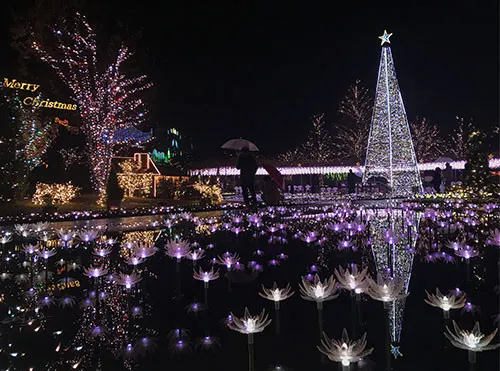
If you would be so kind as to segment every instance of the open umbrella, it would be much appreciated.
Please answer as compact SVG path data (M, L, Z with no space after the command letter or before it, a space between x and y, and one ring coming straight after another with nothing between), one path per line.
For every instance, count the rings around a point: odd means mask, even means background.
M268 164L263 164L264 169L266 170L273 181L274 182L278 185L278 186L282 191L284 188L284 180L283 176L279 171L277 168L272 165Z
M259 150L255 144L245 139L239 138L237 139L232 139L224 143L221 147L221 148L230 150L234 150L239 151L247 147L250 151L255 152L259 151Z

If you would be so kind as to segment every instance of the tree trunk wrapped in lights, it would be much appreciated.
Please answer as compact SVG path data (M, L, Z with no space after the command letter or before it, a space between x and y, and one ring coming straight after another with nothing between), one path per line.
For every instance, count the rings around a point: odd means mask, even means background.
M91 181L94 189L101 194L105 191L105 186L110 169L110 160L114 154L114 148L117 143L114 137L116 131L139 124L144 120L145 110L141 109L143 104L141 99L133 98L134 93L148 88L152 85L145 82L146 75L128 79L121 70L122 64L132 55L125 46L120 47L115 61L102 70L98 66L96 35L83 16L77 13L73 19L66 18L59 24L51 28L55 41L54 45L45 45L36 40L32 41L32 47L40 60L49 64L70 90L74 101L78 108L81 118L81 129L87 137L87 148L91 173Z

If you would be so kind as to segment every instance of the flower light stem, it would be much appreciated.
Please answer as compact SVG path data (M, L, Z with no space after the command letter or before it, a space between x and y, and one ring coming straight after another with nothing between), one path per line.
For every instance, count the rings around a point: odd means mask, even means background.
M280 335L280 310L279 301L276 301L275 304L276 323L276 334L279 335Z
M471 350L468 350L468 362L471 364L475 364L476 362L476 352Z
M448 310L443 310L443 315L445 320L449 320L450 318L450 311Z
M181 259L177 259L176 262L176 280L177 288L176 292L177 292L176 298L179 299L180 299L182 295L181 290L181 280L180 263Z
M248 360L249 367L249 371L254 371L254 338L253 333L249 333L248 336L248 352L249 362Z
M209 307L208 306L208 290L209 282L204 282L204 292L205 306Z

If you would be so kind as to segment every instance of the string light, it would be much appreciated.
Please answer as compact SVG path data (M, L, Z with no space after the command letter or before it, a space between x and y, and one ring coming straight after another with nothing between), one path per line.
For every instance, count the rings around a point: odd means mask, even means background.
M47 198L50 199L50 203L59 204L67 204L79 194L80 188L75 186L68 182L69 183L55 184L37 183L35 192L33 196L32 201L35 205L43 205L46 201Z
M383 43L389 43L389 37L393 34L387 34L384 30L384 35L380 37L383 45L381 55L375 101L367 150L363 180L364 185L371 177L382 177L386 179L393 195L405 195L412 194L422 190L422 184L417 166L417 162L405 110L398 83L390 47Z
M135 160L126 160L120 163L121 172L117 173L118 181L120 188L126 191L126 196L131 197L137 192L141 192L145 195L149 195L153 184L153 173L140 173L137 164Z
M49 46L33 40L32 47L40 60L50 65L61 79L71 89L73 98L77 103L81 118L81 128L87 138L88 155L91 171L91 181L94 189L100 193L105 193L105 185L110 169L110 160L113 156L116 143L115 136L117 131L139 124L144 121L146 112L141 110L143 103L141 99L133 98L133 94L148 88L153 84L145 83L146 75L129 79L120 71L122 65L131 55L127 47L121 46L115 61L100 73L97 55L96 35L84 16L77 13L74 19L65 19L60 26L53 27L52 32L56 40L55 46L58 54L49 53Z

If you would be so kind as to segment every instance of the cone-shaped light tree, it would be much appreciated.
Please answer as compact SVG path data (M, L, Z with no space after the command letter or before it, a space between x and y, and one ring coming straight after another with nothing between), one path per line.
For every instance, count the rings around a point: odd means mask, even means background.
M417 161L406 114L396 74L390 46L390 35L384 30L384 35L380 36L382 48L375 99L367 150L363 183L367 182L371 177L381 177L386 179L393 195L405 195L417 192L422 190L422 184L417 165Z

